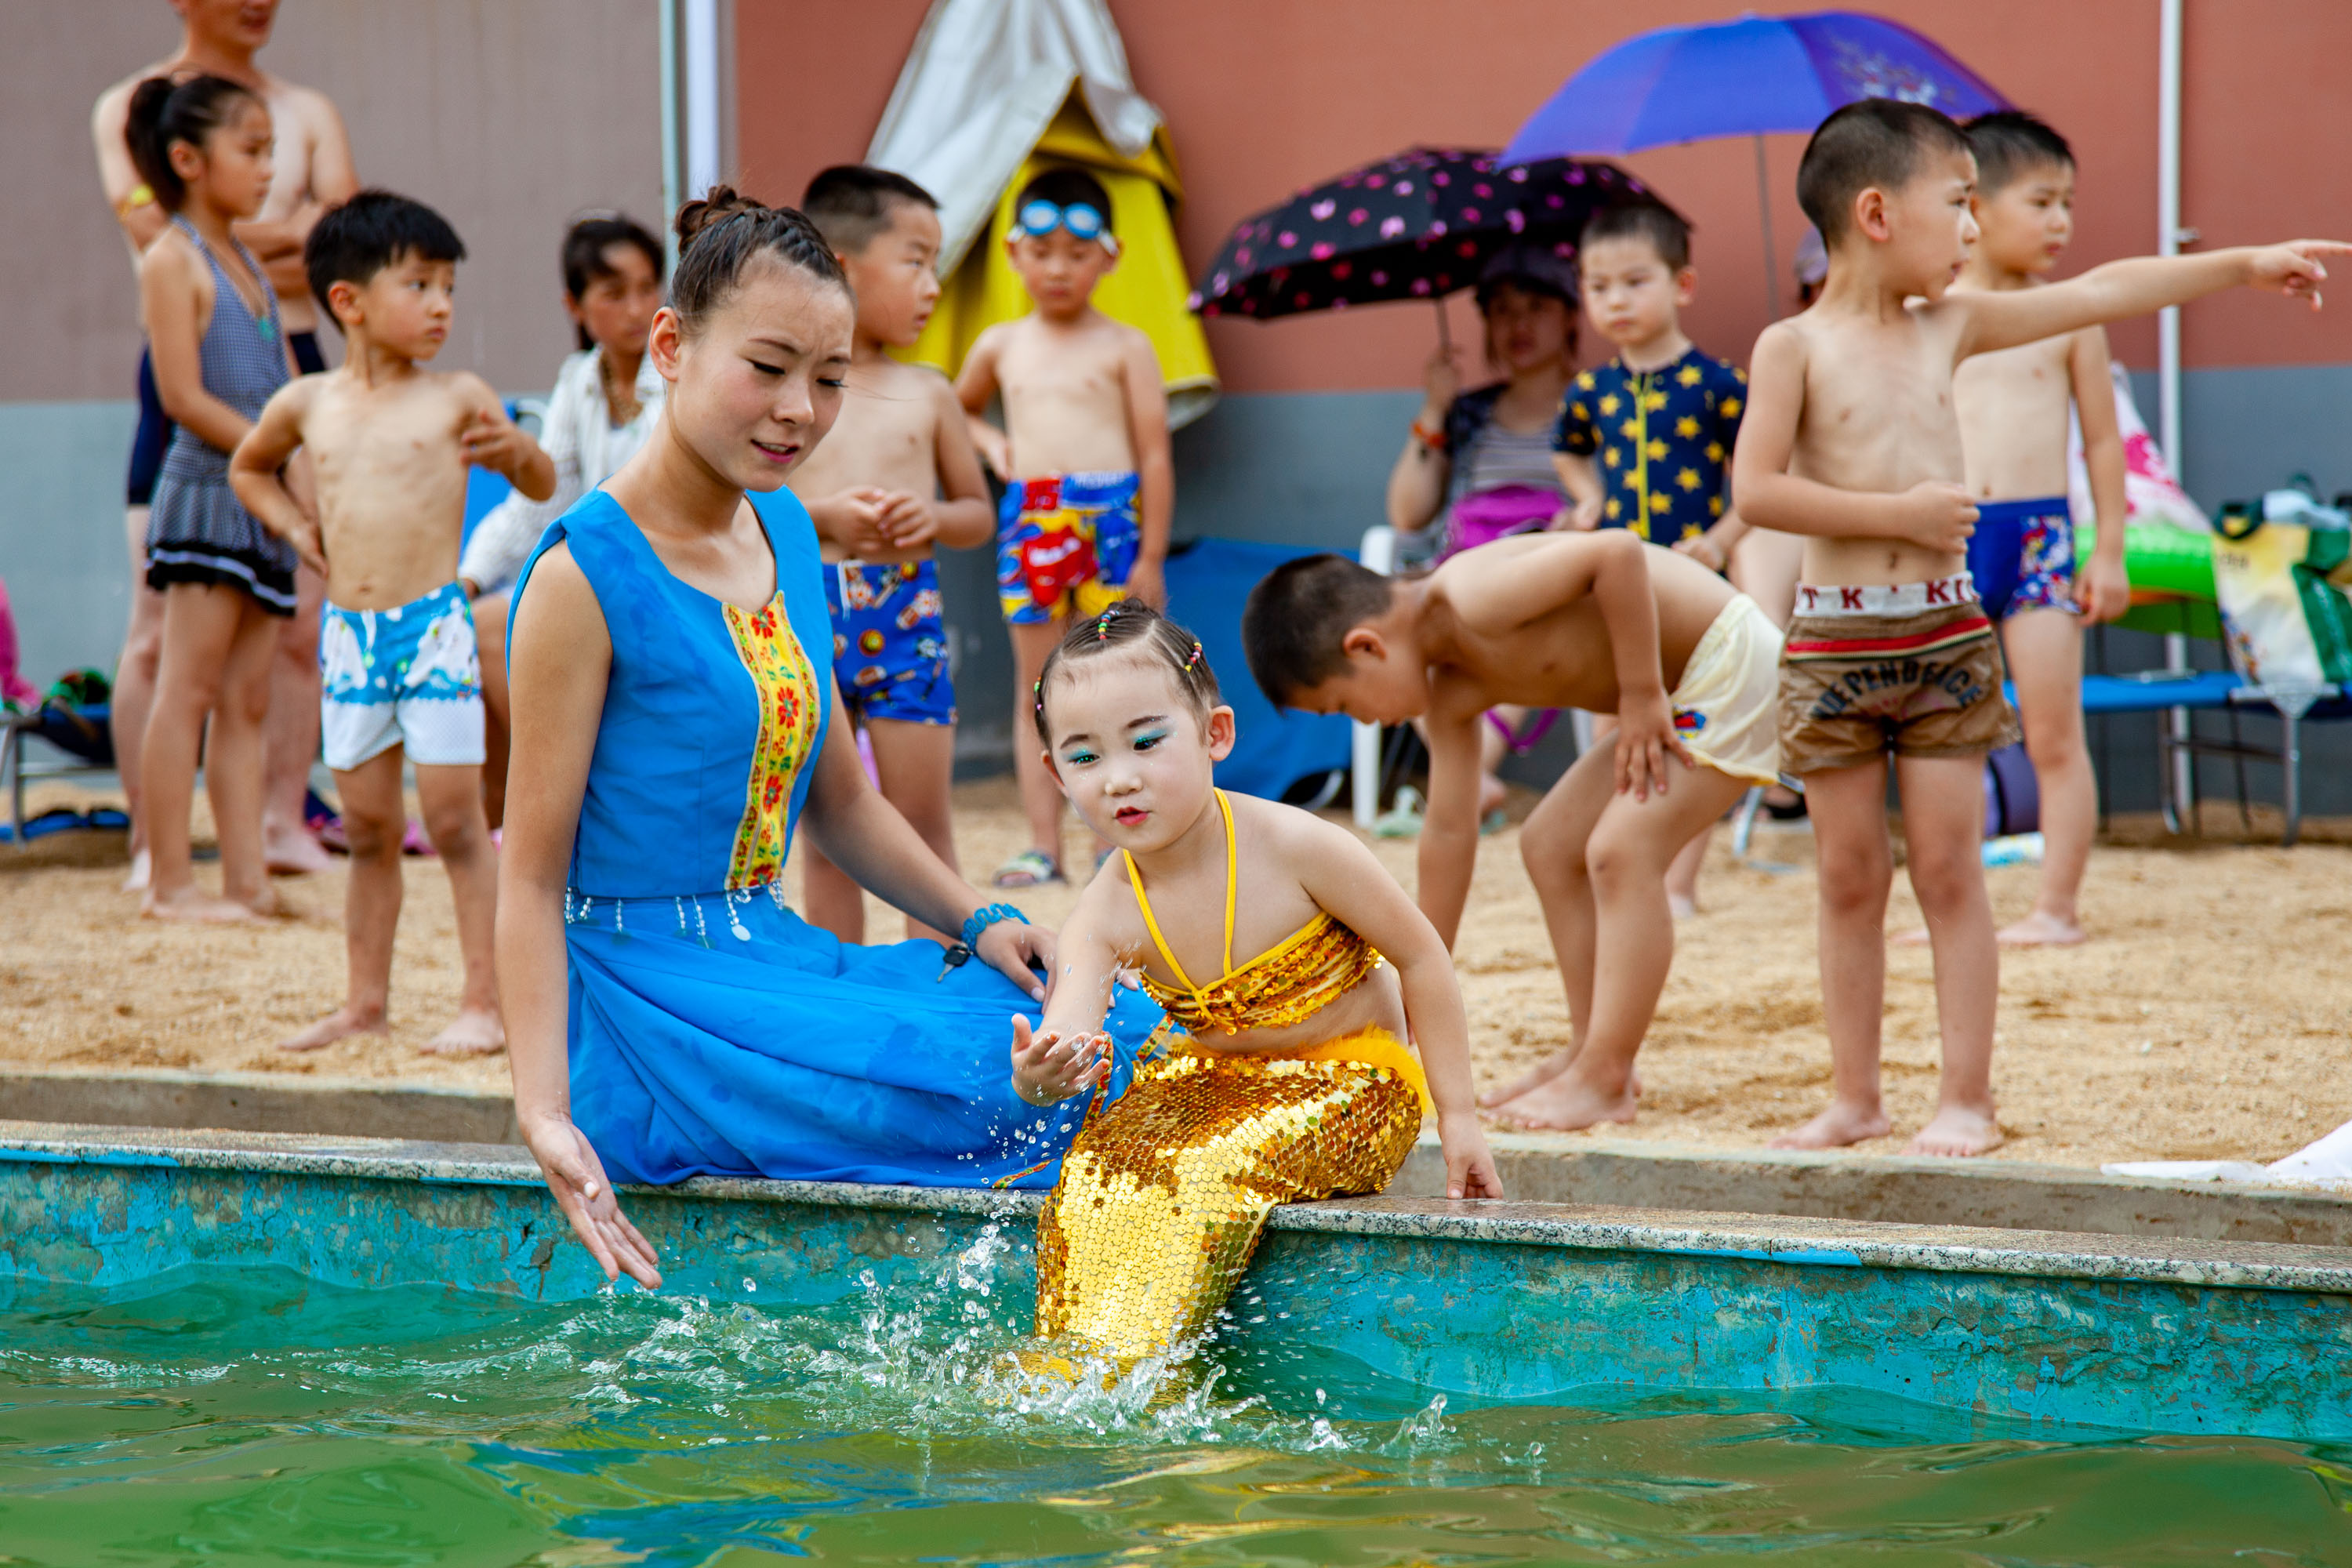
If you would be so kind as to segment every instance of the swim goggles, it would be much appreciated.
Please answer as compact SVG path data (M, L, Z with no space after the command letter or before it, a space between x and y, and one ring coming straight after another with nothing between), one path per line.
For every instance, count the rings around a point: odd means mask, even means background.
M1016 231L1042 239L1060 227L1080 242L1098 242L1114 258L1118 254L1118 244L1103 214L1090 203L1076 202L1064 205L1039 197L1023 205L1015 216Z

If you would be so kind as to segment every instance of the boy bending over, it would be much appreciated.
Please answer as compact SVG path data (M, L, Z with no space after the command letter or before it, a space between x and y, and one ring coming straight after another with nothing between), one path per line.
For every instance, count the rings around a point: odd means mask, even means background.
M402 897L403 756L414 762L426 830L452 881L465 973L460 1016L425 1048L438 1052L496 1052L505 1042L491 962L497 869L483 808L484 712L474 626L457 571L468 465L495 468L533 500L553 494L554 465L478 375L422 370L447 339L459 239L441 216L405 197L372 190L329 212L310 233L304 255L312 291L346 337L347 357L341 369L301 377L275 394L231 460L231 479L241 503L328 580L320 647L324 756L335 774L352 859L346 902L348 989L343 1007L283 1044L308 1050L358 1033L385 1033L394 940ZM279 474L299 447L311 452L320 519L312 524L288 493Z
M1173 479L1163 382L1149 337L1095 309L1091 294L1118 262L1109 197L1098 180L1080 168L1064 167L1043 172L1023 189L1006 242L1011 263L1035 303L1032 313L982 331L965 361L955 385L980 451L1008 484L998 524L998 586L1016 659L1016 711L1026 711L1046 658L1061 639L1071 614L1088 619L1130 594L1157 609L1165 603L1162 572L1172 519ZM996 871L995 886L1018 889L1062 879L1062 795L1038 752L1015 746L1016 774L1033 843ZM980 416L1001 395L1005 426L1002 432Z
M1966 134L1943 114L1919 105L1869 99L1836 111L1815 132L1799 170L1799 200L1829 247L1829 272L1821 297L1804 314L1765 330L1751 362L1751 399L1735 457L1734 488L1751 523L1806 535L1804 577L1786 641L1780 704L1782 767L1806 779L1819 856L1821 966L1833 1068L1832 1105L1779 1143L1791 1148L1845 1145L1888 1132L1878 1086L1885 901L1893 870L1885 810L1888 752L1903 797L1908 866L1933 945L1944 1068L1937 1115L1908 1144L1911 1153L1977 1155L2000 1142L1990 1083L1999 960L1979 855L1982 756L2016 738L1999 644L1963 553L1979 514L1968 488L1953 376L1959 361L2247 284L2316 300L2321 257L2347 247L2318 242L2111 263L2065 283L2020 290L1952 291L1979 232L1969 210L1977 169Z
M819 534L834 632L834 674L845 708L868 736L881 792L950 868L957 866L950 805L956 710L934 546L971 548L989 540L993 518L986 481L952 388L935 368L897 362L886 350L917 342L940 293L934 268L942 239L935 199L906 176L859 164L820 172L802 205L841 261L857 300L852 363L835 427L787 481L807 505ZM846 942L865 940L863 893L811 843L805 868L809 918ZM908 936L950 940L908 917Z
M1496 704L1579 708L1618 716L1614 743L1582 755L1525 822L1519 847L1542 904L1572 1018L1571 1045L1487 1102L1519 1125L1569 1129L1633 1119L1638 1090L1633 1067L1670 968L1675 938L1665 879L1677 852L1752 785L1777 777L1774 708L1780 636L1759 607L1692 557L1645 542L1623 530L1512 537L1456 556L1423 580L1391 580L1334 554L1286 562L1254 589L1244 614L1244 641L1254 676L1275 704L1391 725L1423 718L1431 755L1429 800L1419 844L1419 905L1451 948L1466 900L1476 857L1481 714Z

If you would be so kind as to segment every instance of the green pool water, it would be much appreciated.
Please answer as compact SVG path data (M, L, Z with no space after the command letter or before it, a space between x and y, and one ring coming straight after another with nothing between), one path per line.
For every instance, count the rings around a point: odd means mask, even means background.
M761 1563L1306 1564L1713 1563L2030 1564L2336 1564L2352 1562L2352 1452L2256 1439L2150 1437L2004 1426L1876 1396L1595 1396L1584 1404L1469 1407L1378 1378L1306 1342L1277 1352L1205 1352L1192 1375L1050 1397L1001 1370L1029 1308L971 1257L920 1300L889 1300L872 1289L823 1313L633 1293L550 1304L420 1288L359 1292L272 1270L184 1272L111 1293L0 1283L0 1564L752 1564Z

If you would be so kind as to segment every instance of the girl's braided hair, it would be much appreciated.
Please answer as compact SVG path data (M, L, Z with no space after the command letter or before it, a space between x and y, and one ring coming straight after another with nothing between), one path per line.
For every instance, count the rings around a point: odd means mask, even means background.
M696 333L711 312L723 305L740 286L744 272L757 257L772 257L848 294L851 287L834 252L812 222L796 208L766 206L721 184L680 206L674 223L681 251L670 294L670 305L688 337Z
M1045 711L1045 693L1066 666L1112 653L1128 652L1167 669L1197 718L1204 719L1219 703L1219 683L1195 635L1136 599L1118 600L1096 617L1072 619L1063 640L1049 653L1033 690L1033 720L1042 745L1053 746Z

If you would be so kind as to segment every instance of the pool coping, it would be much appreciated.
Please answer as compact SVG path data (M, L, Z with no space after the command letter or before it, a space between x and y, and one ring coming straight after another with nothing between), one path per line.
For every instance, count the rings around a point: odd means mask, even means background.
M1439 1198L1373 1197L1283 1205L1271 1217L1273 1230L1400 1240L1441 1241L1743 1258L1796 1266L1951 1272L2352 1295L2352 1248L2265 1242L2240 1242L1509 1201L1474 1203ZM0 1121L0 1163L147 1167L465 1185L538 1187L540 1172L522 1147L310 1134L218 1132ZM819 1205L1012 1219L1033 1216L1043 1201L1040 1194L731 1178L696 1178L671 1187L625 1189L641 1197Z
M1506 1192L1535 1201L1655 1209L2255 1243L2352 1247L2352 1194L2316 1187L2114 1176L2088 1168L2005 1159L1956 1162L1863 1151L1784 1151L1725 1148L1597 1134L1489 1131ZM56 1067L0 1063L0 1119L83 1126L224 1130L238 1135L300 1133L473 1144L519 1143L509 1095L462 1087L278 1073ZM1432 1197L1444 1192L1444 1163L1434 1137L1425 1135L1390 1189L1391 1195Z

